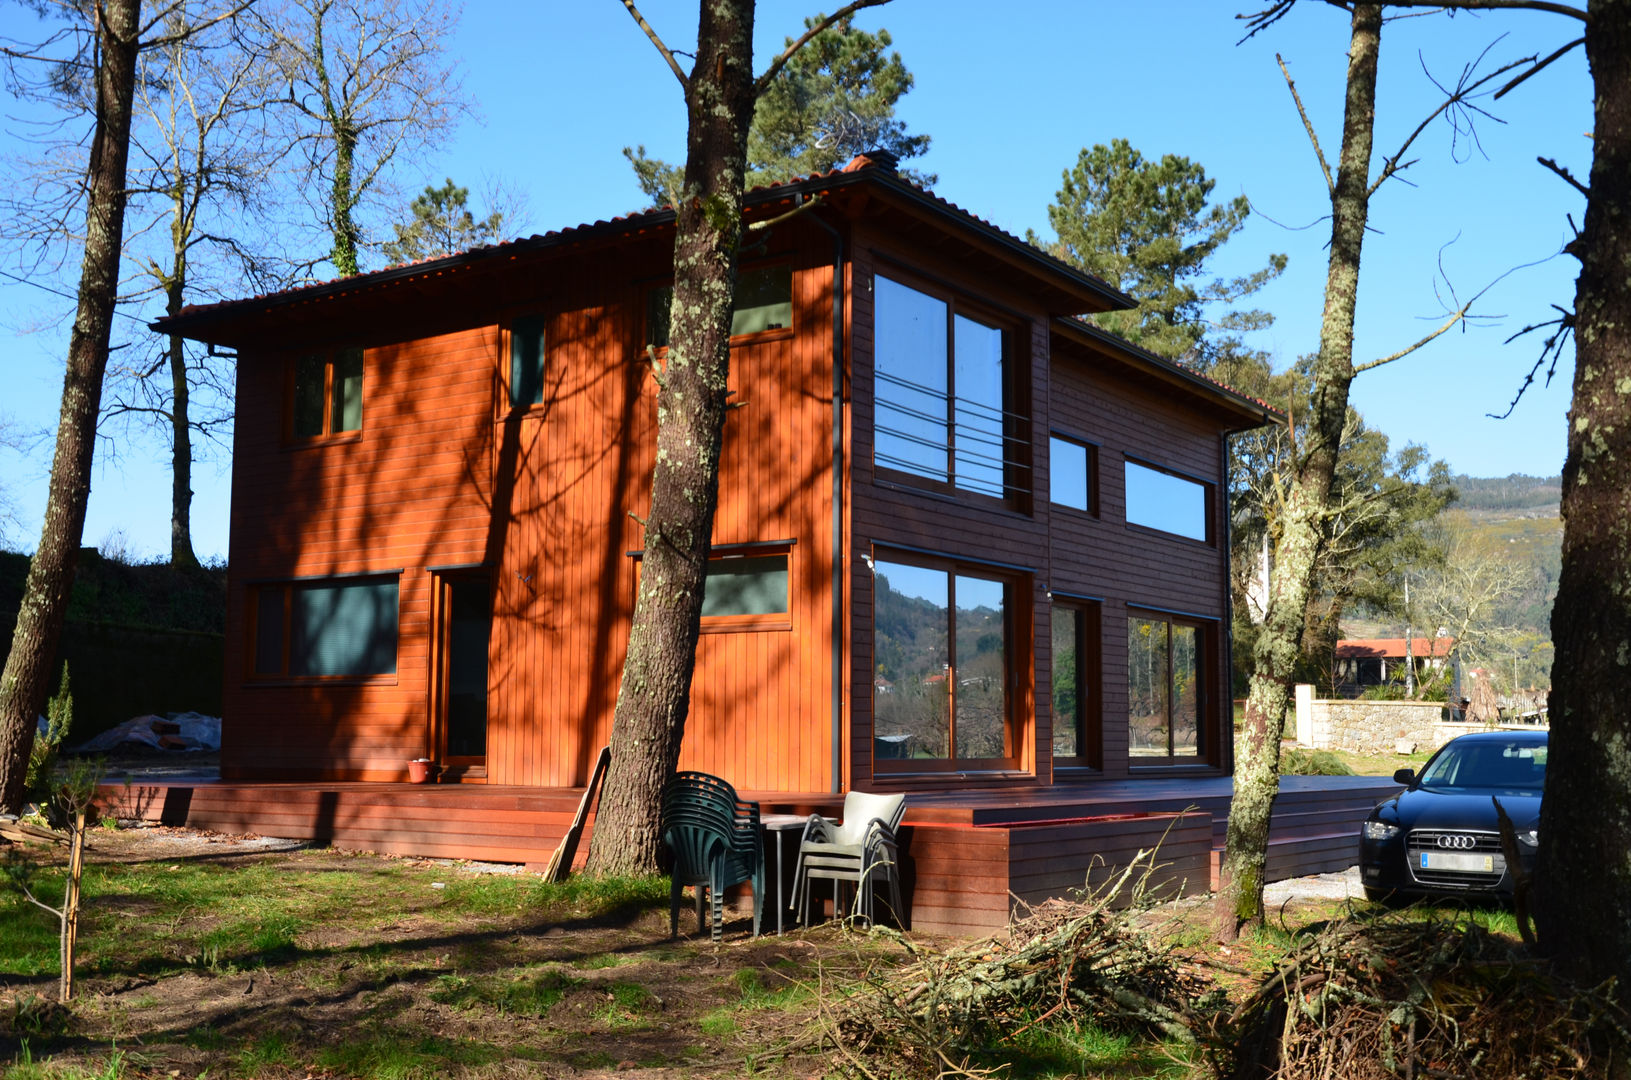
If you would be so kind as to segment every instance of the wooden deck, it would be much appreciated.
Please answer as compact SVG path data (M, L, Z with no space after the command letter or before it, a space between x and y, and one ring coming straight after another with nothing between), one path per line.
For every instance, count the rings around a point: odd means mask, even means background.
M1017 902L1034 903L1102 879L1138 852L1159 845L1162 869L1152 883L1175 894L1203 892L1214 886L1218 852L1223 846L1231 786L1228 778L1173 778L1016 789L971 789L910 795L901 840L911 926L928 930L983 934L1006 925ZM253 833L393 854L518 863L541 869L568 828L582 793L581 789L485 785L421 785L382 783L264 783L173 777L103 786L104 802L120 816L231 833ZM1375 803L1399 789L1383 777L1284 777L1271 831L1268 880L1343 870L1357 858L1358 826ZM741 793L760 802L763 813L836 813L843 799L829 793ZM580 865L589 843L587 834L577 856Z

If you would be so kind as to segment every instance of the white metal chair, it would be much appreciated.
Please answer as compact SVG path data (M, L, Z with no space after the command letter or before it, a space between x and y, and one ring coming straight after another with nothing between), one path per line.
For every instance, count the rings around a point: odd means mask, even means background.
M843 914L843 886L848 882L856 887L856 911L870 923L875 922L874 903L875 888L880 878L888 881L890 906L897 922L903 921L896 831L905 812L905 794L884 795L852 791L846 794L841 824L816 814L810 816L801 839L794 889L800 922L807 923L812 880L833 881L835 915Z

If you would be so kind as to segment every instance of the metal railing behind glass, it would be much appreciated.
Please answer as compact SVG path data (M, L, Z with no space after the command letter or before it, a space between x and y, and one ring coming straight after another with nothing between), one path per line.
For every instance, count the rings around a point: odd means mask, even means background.
M876 372L874 460L876 464L1001 499L1031 495L1030 440L1013 433L1027 430L1028 417L987 403L957 396L883 372Z

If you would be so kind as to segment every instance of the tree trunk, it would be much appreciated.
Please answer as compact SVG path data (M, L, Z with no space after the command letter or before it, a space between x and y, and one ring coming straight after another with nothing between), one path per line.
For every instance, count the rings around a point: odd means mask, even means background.
M1378 52L1382 18L1380 4L1354 6L1341 151L1332 195L1332 233L1319 354L1315 361L1312 406L1297 446L1296 471L1282 514L1264 623L1254 651L1254 665L1246 707L1244 739L1236 754L1234 789L1215 911L1219 936L1233 940L1244 923L1262 920L1263 878L1272 808L1278 791L1280 749L1291 682L1302 635L1353 376L1352 345L1360 261L1368 210L1369 165L1373 146Z
M1564 529L1561 574L1551 624L1556 653L1549 704L1551 753L1541 825L1536 911L1540 943L1570 973L1591 983L1616 975L1622 988L1631 987L1631 770L1631 681L1626 673L1631 642L1631 491L1626 478L1631 465L1631 294L1625 289L1625 267L1631 264L1631 3L1592 2L1584 39L1595 88L1594 155L1584 227L1571 249L1582 261L1575 306L1576 362L1562 495Z
M702 4L695 64L687 89L689 132L683 195L678 208L674 261L674 290L668 359L659 378L657 452L638 591L611 736L611 760L592 838L588 867L593 873L648 873L655 869L659 845L659 799L662 786L676 768L688 710L705 577L718 491L718 468L727 397L731 317L741 219L747 134L755 103L752 63L753 0L708 0Z
M20 811L27 765L34 738L36 718L46 699L83 531L104 373L106 367L122 245L126 173L133 98L140 0L106 0L95 8L102 16L95 28L98 41L96 123L87 172L87 219L77 311L71 331L55 452L40 540L30 565L9 654L0 681L0 813Z
M178 335L170 335L169 358L172 386L171 422L172 430L172 489L171 566L179 568L198 568L198 563L190 534L191 472L192 458L189 415L189 398L184 339ZM184 254L178 254L176 271L167 285L167 314L173 316L180 314L184 299Z

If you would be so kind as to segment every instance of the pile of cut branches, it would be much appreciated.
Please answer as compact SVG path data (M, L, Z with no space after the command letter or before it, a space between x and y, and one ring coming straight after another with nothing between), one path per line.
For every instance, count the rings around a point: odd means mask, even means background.
M1192 1043L1190 1008L1213 987L1176 964L1158 931L1143 926L1148 914L1138 886L1155 868L1150 854L1143 853L1104 887L1077 900L1049 900L1010 926L1006 939L988 938L937 951L901 941L914 958L910 964L871 978L865 991L822 1013L821 1037L860 1075L979 1075L971 1062L989 1058L1029 1028L1047 1022L1088 1021L1107 1028L1142 1032Z
M1614 1001L1612 984L1585 989L1563 985L1522 945L1497 937L1461 913L1439 913L1424 920L1419 911L1358 915L1305 928L1301 941L1247 1000L1202 1036L1203 1049L1217 1075L1226 1080L1267 1077L1283 1080L1455 1077L1566 1078L1609 1075L1601 1056L1609 1046L1626 1047L1627 1015Z

